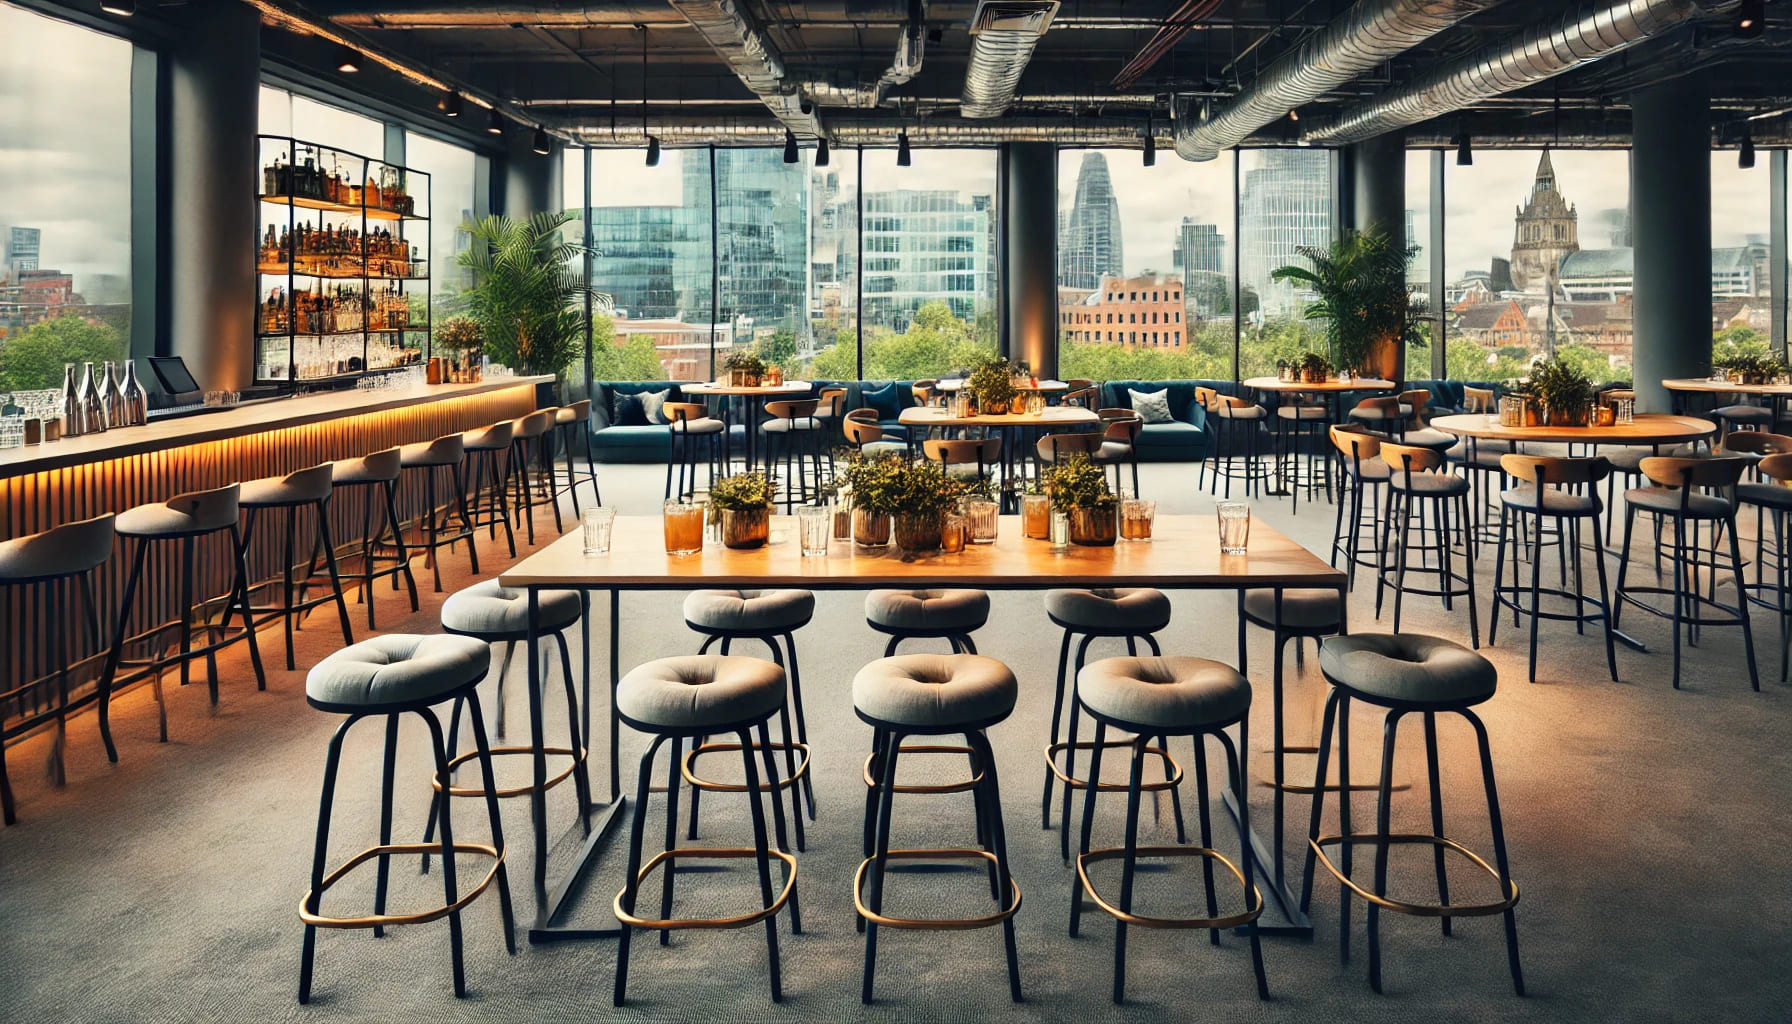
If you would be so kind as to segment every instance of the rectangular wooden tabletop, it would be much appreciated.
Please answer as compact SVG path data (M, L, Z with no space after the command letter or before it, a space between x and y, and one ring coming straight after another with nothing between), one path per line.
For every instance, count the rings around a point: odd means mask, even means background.
M1023 538L1020 516L1001 516L995 544L969 546L960 554L935 554L905 562L893 548L882 554L856 553L851 542L835 541L827 557L803 557L798 544L798 522L792 517L774 516L771 528L776 543L751 551L731 550L711 542L697 555L666 555L660 516L618 516L609 554L585 557L581 529L576 524L562 537L500 574L500 583L510 587L542 587L647 589L748 588L789 586L816 589L867 589L877 587L970 586L997 589L1024 589L1071 586L1146 586L1177 589L1226 589L1342 586L1346 575L1284 535L1258 521L1252 524L1247 555L1225 556L1218 552L1216 521L1212 515L1158 515L1151 542L1121 542L1112 547L1072 547L1055 553L1046 541Z
M1073 406L1049 406L1038 413L1010 414L976 414L964 416L953 415L950 410L937 407L908 407L899 412L898 421L902 425L925 426L988 426L1011 427L1048 427L1096 424L1101 420L1095 411Z

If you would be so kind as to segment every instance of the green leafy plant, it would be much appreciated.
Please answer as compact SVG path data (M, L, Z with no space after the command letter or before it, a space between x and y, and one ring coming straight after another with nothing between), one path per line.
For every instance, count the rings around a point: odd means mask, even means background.
M1417 246L1396 246L1385 232L1373 229L1366 231L1347 230L1329 247L1300 246L1295 251L1313 266L1287 265L1272 270L1272 280L1307 287L1317 296L1303 311L1304 318L1324 322L1326 343L1337 366L1361 372L1379 344L1424 346L1426 341L1415 320L1409 301L1406 280L1408 266L1419 250Z
M1111 509L1117 504L1117 497L1110 491L1105 470L1079 451L1046 468L1042 474L1045 490L1051 497L1053 510L1068 513L1076 509Z
M487 356L522 373L561 375L584 345L585 321L582 302L589 289L577 267L585 247L565 239L561 229L572 220L571 214L542 212L524 220L496 214L462 226L470 237L470 247L457 258L459 265L471 271L474 284L468 295L470 312L482 328Z
M1297 366L1305 380L1318 382L1329 378L1335 369L1333 363L1322 354L1313 352L1307 352L1302 354Z
M458 353L479 347L483 339L483 331L478 321L468 316L453 316L443 322L434 330L434 339L438 346L450 353Z
M763 374L766 370L766 363L754 351L743 349L729 353L724 359L723 368L728 371L752 374Z
M842 473L852 490L854 507L873 515L940 516L954 509L968 490L964 484L948 476L939 464L928 461L916 461L895 453L876 456L853 453Z
M965 386L976 399L979 409L1000 412L1006 411L1013 401L1016 391L1013 384L1014 370L1008 361L999 357L981 361L973 368Z
M1571 420L1585 418L1592 405L1595 392L1595 384L1592 379L1558 357L1552 357L1535 363L1530 374L1530 392L1553 417L1560 416Z
M1714 367L1745 383L1765 383L1786 372L1786 367L1779 359L1770 354L1763 354L1744 350L1723 353L1716 356L1713 361Z
M713 483L709 492L709 503L712 510L749 511L772 507L779 486L765 474L760 472L744 472L731 475Z

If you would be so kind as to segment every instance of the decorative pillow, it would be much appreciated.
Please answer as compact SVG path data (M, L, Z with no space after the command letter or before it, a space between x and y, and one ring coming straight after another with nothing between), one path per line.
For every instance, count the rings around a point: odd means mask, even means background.
M897 383L892 381L879 388L863 388L860 393L865 406L875 410L880 420L896 420L900 414L901 409Z
M644 426L650 424L642 402L644 395L616 393L612 395L611 420L612 426Z
M1147 424L1172 422L1173 418L1169 406L1167 391L1143 392L1127 389L1133 410L1139 414L1142 421Z
M668 422L664 417L662 408L670 396L668 391L642 392L638 397L639 404L646 422L652 425L660 425Z

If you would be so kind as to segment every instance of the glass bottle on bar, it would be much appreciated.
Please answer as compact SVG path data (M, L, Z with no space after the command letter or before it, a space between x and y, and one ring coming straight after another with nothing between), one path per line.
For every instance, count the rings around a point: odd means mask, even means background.
M85 417L75 377L75 367L73 363L66 363L62 406L62 437L79 437L84 433Z
M78 393L83 415L83 428L86 433L102 433L106 431L107 425L103 400L96 385L94 377L95 365L93 361L85 361Z
M124 379L121 387L125 424L131 426L141 425L147 422L147 391L137 377L134 360L124 360Z
M103 364L101 380L99 387L101 403L108 428L122 427L126 424L124 395L118 384L118 369L116 360L106 360Z

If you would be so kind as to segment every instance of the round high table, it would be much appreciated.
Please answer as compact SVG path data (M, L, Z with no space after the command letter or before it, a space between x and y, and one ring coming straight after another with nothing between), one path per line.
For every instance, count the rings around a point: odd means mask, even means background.
M757 409L770 400L807 398L812 392L811 382L787 380L778 385L739 386L718 382L683 385L680 390L688 399L697 400L712 397L748 399L745 429L746 467L749 472L756 466L756 436L758 429ZM731 463L731 432L729 420L730 403L724 400L721 404L724 444L724 459Z
M1014 386L1018 392L1060 393L1068 390L1068 384L1064 381L1049 379L1040 379L1034 382L1030 380L1024 383L1017 381ZM932 386L937 390L945 392L954 392L961 389L967 382L963 379L942 379Z
M995 431L1003 437L1000 499L1004 512L1009 510L1009 483L1011 466L1022 465L1017 458L1024 460L1026 453L1017 451L1016 437L1022 438L1021 444L1030 444L1038 434L1060 428L1073 429L1098 425L1102 421L1095 411L1074 406L1047 406L1038 413L954 415L950 409L938 407L912 407L901 410L897 422L910 429L908 441L911 451L918 447L915 428L950 427L979 427Z
M1397 385L1394 381L1377 378L1357 378L1347 381L1333 379L1322 382L1310 382L1282 379L1278 377L1252 377L1241 382L1243 386L1259 393L1268 392L1320 395L1325 399L1330 423L1338 423L1342 420L1337 404L1343 394L1358 391L1385 391L1394 389ZM1280 489L1263 492L1270 496L1292 496L1292 485L1283 486L1285 476L1282 453L1278 450L1275 482Z
M1792 384L1744 384L1713 378L1678 378L1662 380L1663 386L1674 393L1676 410L1683 409L1682 394L1702 393L1720 396L1758 396L1766 399L1768 408L1774 412L1773 428L1777 429L1782 419L1782 406L1792 403Z

